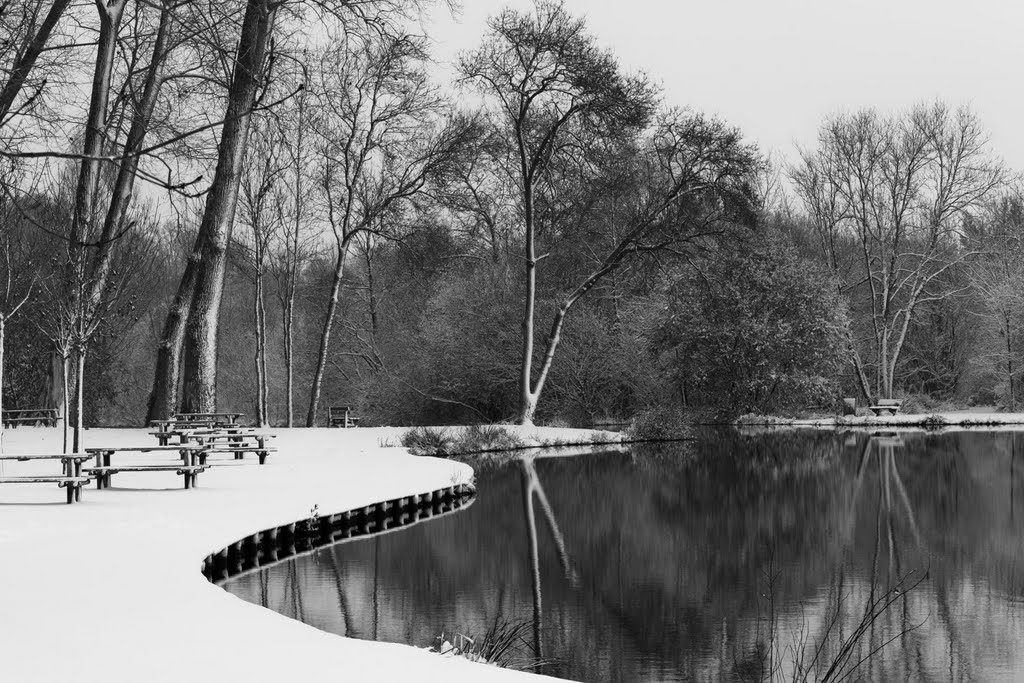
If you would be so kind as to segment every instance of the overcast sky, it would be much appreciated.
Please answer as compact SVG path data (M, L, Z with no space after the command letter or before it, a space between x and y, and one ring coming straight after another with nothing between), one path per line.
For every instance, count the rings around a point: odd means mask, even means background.
M663 86L666 104L686 106L717 115L740 128L749 139L792 160L796 144L813 145L821 119L834 112L872 106L886 112L905 108L916 102L939 98L951 104L970 104L990 133L993 150L1015 169L1024 171L1024 9L1016 2L995 0L964 2L912 0L708 0L701 2L654 0L567 0L566 5L575 15L583 15L600 44L613 50L627 70L644 72ZM529 10L532 1L465 0L461 16L453 18L436 9L430 28L438 59L446 60L479 43L487 17L506 5Z

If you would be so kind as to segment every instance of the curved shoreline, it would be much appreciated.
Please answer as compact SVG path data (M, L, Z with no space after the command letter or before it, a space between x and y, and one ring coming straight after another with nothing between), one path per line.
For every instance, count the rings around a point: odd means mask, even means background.
M461 484L442 489L380 502L334 514L321 515L255 532L209 555L203 560L202 573L212 583L218 584L314 552L319 549L345 540L372 537L466 508L475 501L475 487L469 484Z
M404 450L381 446L400 430L374 429L342 430L277 430L279 452L262 467L251 461L212 468L199 478L198 489L182 490L179 479L170 473L121 473L110 490L86 489L81 504L65 505L59 490L45 485L0 487L0 554L9 561L0 564L0 666L6 680L24 682L65 680L129 683L140 681L269 681L334 673L349 680L404 681L412 677L445 681L539 680L532 674L484 666L459 658L446 658L409 646L348 639L324 632L238 599L207 581L199 570L203 558L258 530L307 520L314 505L325 515L470 482L473 470L458 462L407 455ZM7 451L46 452L58 447L59 430L26 428L7 432ZM87 430L87 446L149 443L145 430Z

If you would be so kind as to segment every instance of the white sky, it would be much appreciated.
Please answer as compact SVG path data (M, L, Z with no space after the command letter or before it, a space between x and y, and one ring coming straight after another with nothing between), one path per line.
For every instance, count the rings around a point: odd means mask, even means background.
M715 114L741 129L749 140L792 161L796 144L813 145L821 119L829 114L872 106L886 112L902 109L920 101L939 98L951 104L969 104L991 134L992 149L1014 169L1024 169L1024 6L1009 0L983 0L955 3L944 0L846 0L716 0L671 2L667 0L565 0L572 14L585 16L600 45L612 49L628 71L643 71L663 86L665 102ZM436 8L429 31L437 44L434 54L442 61L479 44L486 18L505 6L531 9L529 0L463 0L464 8L457 20Z

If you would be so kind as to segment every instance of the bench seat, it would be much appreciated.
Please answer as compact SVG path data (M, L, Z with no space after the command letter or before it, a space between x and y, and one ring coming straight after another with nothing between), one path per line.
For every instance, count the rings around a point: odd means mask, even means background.
M67 488L67 503L70 504L81 500L81 488L90 481L90 476L40 475L8 476L0 476L0 484L39 483L57 483L60 488Z
M246 445L218 445L210 447L198 454L199 458L201 464L205 464L207 456L211 453L233 453L238 460L243 459L245 453L252 453L256 454L261 465L265 463L266 458L269 454L277 452L276 447L262 447L258 445Z
M111 475L122 472L172 471L184 476L184 488L189 489L196 485L198 474L206 469L205 465L156 464L155 464L147 465L107 465L88 468L83 470L96 478L98 489L109 488Z
M868 406L868 409L872 411L876 416L887 415L894 415L898 413L902 405L903 401L902 399L881 399L874 405Z

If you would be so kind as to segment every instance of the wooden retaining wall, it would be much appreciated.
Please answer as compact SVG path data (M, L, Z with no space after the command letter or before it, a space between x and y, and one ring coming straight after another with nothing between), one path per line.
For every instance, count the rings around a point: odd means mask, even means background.
M229 579L345 539L375 534L405 526L466 507L475 500L475 486L460 484L427 493L394 499L339 513L318 516L257 532L239 540L205 558L202 564L202 573L212 582L219 584Z

